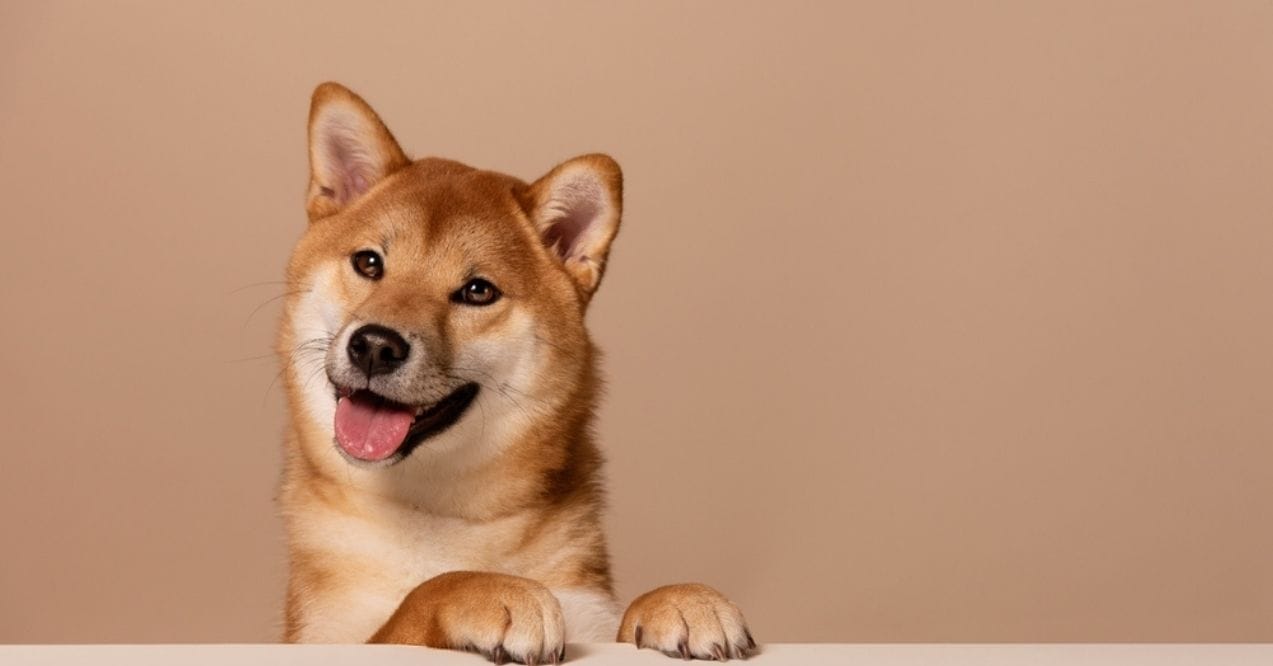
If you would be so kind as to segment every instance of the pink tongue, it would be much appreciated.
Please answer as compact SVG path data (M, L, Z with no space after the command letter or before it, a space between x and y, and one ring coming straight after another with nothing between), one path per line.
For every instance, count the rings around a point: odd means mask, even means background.
M339 399L335 417L334 428L337 441L344 451L355 458L366 461L384 460L394 454L402 444L414 419L414 412L395 407L372 398L356 395Z

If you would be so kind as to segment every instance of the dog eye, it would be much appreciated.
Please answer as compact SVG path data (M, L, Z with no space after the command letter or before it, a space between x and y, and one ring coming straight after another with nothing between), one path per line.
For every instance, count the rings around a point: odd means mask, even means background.
M471 280L452 296L452 301L479 306L488 305L496 301L501 296L501 292L495 286L485 279L477 278Z
M382 277L384 269L384 263L382 257L376 252L369 250L362 250L353 254L351 258L351 262L354 268L360 275L373 280L377 280Z

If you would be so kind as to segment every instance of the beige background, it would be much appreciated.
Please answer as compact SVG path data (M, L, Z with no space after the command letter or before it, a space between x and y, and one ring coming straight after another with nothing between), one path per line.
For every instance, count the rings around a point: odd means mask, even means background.
M0 2L0 446L0 641L256 641L274 638L284 569L273 497L283 410L270 352L282 264L303 227L304 121L313 84L340 79L369 98L413 155L438 154L532 178L574 153L606 150L627 172L627 216L590 324L605 351L610 390L599 420L611 476L610 532L622 594L685 578L714 582L744 606L760 639L775 641L1273 641L1273 5L1268 2L844 3L562 3L382 5L295 3L22 3Z

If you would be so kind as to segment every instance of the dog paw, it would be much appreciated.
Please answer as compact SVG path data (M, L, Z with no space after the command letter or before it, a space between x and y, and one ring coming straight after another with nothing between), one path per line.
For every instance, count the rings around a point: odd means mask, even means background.
M409 643L478 653L497 664L512 662L529 665L556 664L565 659L565 623L559 602L545 586L533 580L501 574L470 572L451 572L427 581L411 592L391 619L373 638L373 642Z
M738 608L714 589L700 584L678 584L658 588L635 599L624 614L617 641L634 643L638 648L656 649L669 656L685 659L692 658L723 661L733 658L746 658L757 647Z

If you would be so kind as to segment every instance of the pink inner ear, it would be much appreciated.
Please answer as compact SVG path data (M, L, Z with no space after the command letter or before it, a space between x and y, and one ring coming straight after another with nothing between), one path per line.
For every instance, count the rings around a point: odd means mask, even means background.
M332 191L331 197L340 205L347 204L365 193L378 176L378 164L370 149L359 140L358 130L342 118L331 118L322 129L322 146L326 161L324 187Z
M586 252L586 247L581 247L580 240L597 219L601 211L602 199L605 195L599 183L589 177L577 177L554 188L551 199L547 206L552 220L543 232L543 238L546 245L554 250L564 259L579 256Z

